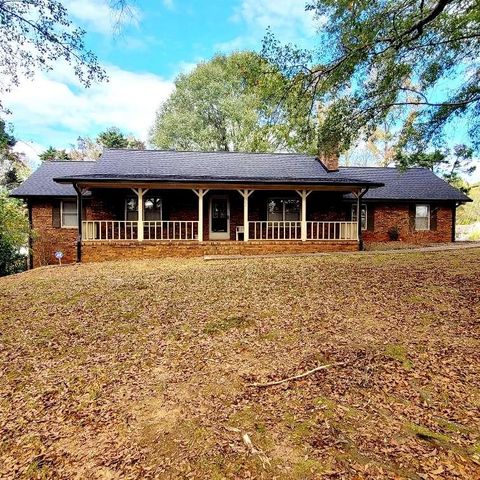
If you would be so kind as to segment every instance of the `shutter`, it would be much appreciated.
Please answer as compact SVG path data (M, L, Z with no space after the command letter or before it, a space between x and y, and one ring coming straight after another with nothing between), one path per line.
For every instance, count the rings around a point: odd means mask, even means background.
M54 200L52 206L52 226L55 228L60 228L61 226L61 220L60 201L58 200Z
M430 207L430 230L435 231L437 230L437 215L438 207L433 207L435 208Z
M375 227L374 222L374 214L375 208L374 204L368 204L366 205L367 211L367 230L370 231L374 231Z
M415 223L416 209L416 205L414 204L410 204L409 207L409 221L410 231L415 231Z

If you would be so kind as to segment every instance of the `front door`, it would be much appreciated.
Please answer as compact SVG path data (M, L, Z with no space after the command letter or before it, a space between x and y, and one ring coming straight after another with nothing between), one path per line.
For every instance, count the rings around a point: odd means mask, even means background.
M228 196L212 196L210 202L210 227L209 238L212 240L225 240L230 239L230 206Z

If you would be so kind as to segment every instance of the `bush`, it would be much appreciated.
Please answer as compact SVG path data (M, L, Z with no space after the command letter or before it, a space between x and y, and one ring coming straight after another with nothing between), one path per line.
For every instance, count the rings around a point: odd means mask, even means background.
M22 271L26 268L26 257L20 253L22 248L26 247L28 243L29 229L29 224L25 209L20 201L8 197L6 192L0 190L0 276L8 275Z
M400 237L400 232L398 227L396 226L392 227L390 227L387 233L389 233L388 234L390 241L398 241Z

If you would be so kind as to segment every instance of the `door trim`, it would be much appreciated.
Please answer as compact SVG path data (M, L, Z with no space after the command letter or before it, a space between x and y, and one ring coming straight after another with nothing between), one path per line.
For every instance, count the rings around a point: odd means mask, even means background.
M230 201L228 195L211 195L209 203L209 240L230 240ZM225 199L227 202L227 232L212 232L212 202L217 199Z

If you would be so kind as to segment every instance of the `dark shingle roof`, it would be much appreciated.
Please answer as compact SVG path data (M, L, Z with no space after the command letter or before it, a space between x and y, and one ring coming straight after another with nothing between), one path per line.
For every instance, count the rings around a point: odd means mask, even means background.
M437 176L431 170L424 168L411 168L403 171L395 168L373 167L340 167L340 173L350 177L365 179L367 178L372 181L384 183L383 187L376 188L368 191L364 198L366 200L423 200L458 201L462 202L471 201L464 193L453 187Z
M350 178L337 172L327 172L315 156L300 154L251 153L229 152L190 152L178 151L106 149L100 159L86 175L69 175L68 179L99 180L149 180L182 182L203 181L207 183L224 182L282 183L351 184L374 184L367 179Z
M295 154L242 153L224 152L191 152L144 150L123 150L107 149L98 162L45 162L19 187L12 192L13 196L21 197L36 196L74 196L75 192L69 181L82 179L97 180L149 180L183 182L238 182L290 184L341 184L370 186L371 188L365 196L365 200L436 200L465 202L470 200L466 195L446 183L427 169L417 168L401 171L394 168L370 167L342 167L336 172L327 172L317 158L311 155ZM53 180L58 179L63 183L58 183Z
M23 198L34 196L48 196L63 197L76 196L76 192L71 184L60 184L52 180L56 177L71 175L82 175L86 174L95 162L65 161L55 161L53 162L45 162L35 171L18 187L11 192L11 196Z

